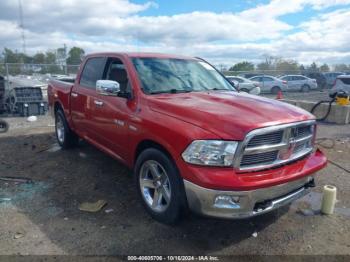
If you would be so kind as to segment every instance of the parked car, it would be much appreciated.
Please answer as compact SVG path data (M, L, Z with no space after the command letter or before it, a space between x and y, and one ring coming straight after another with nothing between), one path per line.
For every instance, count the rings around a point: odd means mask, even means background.
M235 85L240 92L244 92L256 95L259 95L261 91L260 92L259 82L255 82L245 78L237 76L227 76L226 78Z
M49 83L48 92L50 108L55 118L56 137L60 146L65 149L74 146L80 137L123 163L133 170L138 195L148 213L156 220L166 223L175 223L187 208L204 215L223 218L245 218L265 213L287 204L306 194L308 188L314 186L314 173L326 165L327 159L315 146L315 117L306 111L283 102L237 92L222 74L208 63L196 58L172 55L140 53L102 53L85 56L74 84L54 80Z
M324 73L314 72L305 72L307 73L303 73L303 75L309 78L317 80L316 81L319 89L325 89L327 86L327 82L326 77L322 74Z
M345 75L345 73L343 72L327 72L322 74L325 76L326 80L326 84L328 88L330 88L334 86L336 80L339 75Z
M330 91L330 93L334 93L342 90L343 91L348 92L346 93L350 94L350 75L341 75L337 76L336 80L334 84L334 85Z
M269 93L276 94L280 91L287 91L288 89L287 82L283 80L277 78L273 76L265 75L261 76L256 76L249 79L252 81L259 82L260 84L260 88L262 93Z
M308 92L313 89L317 89L317 83L315 79L313 79L300 75L286 75L279 78L282 80L287 81L288 89L288 91L295 91Z
M249 79L255 76L262 76L265 74L259 73L243 73L245 74L241 74L238 76L243 77L247 79Z

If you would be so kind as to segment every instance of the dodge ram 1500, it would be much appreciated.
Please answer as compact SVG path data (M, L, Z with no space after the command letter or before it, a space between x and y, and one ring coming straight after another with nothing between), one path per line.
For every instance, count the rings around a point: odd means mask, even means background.
M303 110L282 102L238 92L219 71L202 59L172 55L141 53L100 53L87 56L82 63L74 84L52 80L47 88L50 108L55 118L55 129L58 142L63 149L75 146L80 137L133 169L138 194L148 213L155 219L164 223L175 223L187 208L203 215L224 218L244 218L266 213L303 196L314 183L314 173L326 165L327 159L315 146L316 124L314 116Z

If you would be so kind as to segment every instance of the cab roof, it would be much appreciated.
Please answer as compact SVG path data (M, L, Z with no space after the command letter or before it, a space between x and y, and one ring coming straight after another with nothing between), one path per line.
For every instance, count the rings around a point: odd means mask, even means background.
M102 52L100 53L92 53L87 55L86 57L106 56L113 56L118 55L131 58L153 58L172 59L180 59L193 60L197 60L197 58L189 56L178 55L172 54L157 53L145 52Z

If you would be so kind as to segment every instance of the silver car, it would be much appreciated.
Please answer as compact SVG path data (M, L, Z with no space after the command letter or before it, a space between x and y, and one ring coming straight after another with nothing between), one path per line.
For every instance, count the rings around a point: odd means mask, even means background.
M252 81L255 81L260 83L260 88L262 93L269 93L276 94L280 91L287 91L288 89L287 82L284 80L279 79L273 76L266 75L263 75L259 76L255 76L249 79Z
M285 75L280 77L281 80L287 81L288 89L290 91L294 91L309 92L310 90L317 89L317 83L315 79L312 79L302 75Z
M349 95L350 93L350 75L339 75L336 79L335 83L333 87L330 91L331 94L337 92L342 91L340 90L347 92Z
M261 91L260 90L259 83L257 82L252 81L243 77L235 76L227 76L227 79L232 83L234 83L237 88L240 92L244 92L256 95L259 95Z
M324 75L326 79L327 87L332 88L330 87L334 86L336 80L338 76L343 75L345 75L345 73L341 72L327 72L322 74Z

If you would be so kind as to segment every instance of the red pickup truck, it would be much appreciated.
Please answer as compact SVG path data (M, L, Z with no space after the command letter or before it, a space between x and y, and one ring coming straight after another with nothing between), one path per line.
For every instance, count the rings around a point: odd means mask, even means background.
M287 204L305 194L308 188L314 186L313 174L326 165L327 159L315 146L316 125L314 116L303 110L285 103L243 93L238 93L226 78L210 64L199 58L147 53L101 53L89 55L84 59L74 84L57 81L50 82L48 89L49 105L55 118L57 139L62 148L75 146L80 137L133 169L138 193L146 209L153 218L164 223L175 223L188 208L203 215L224 218L243 218L262 214Z

